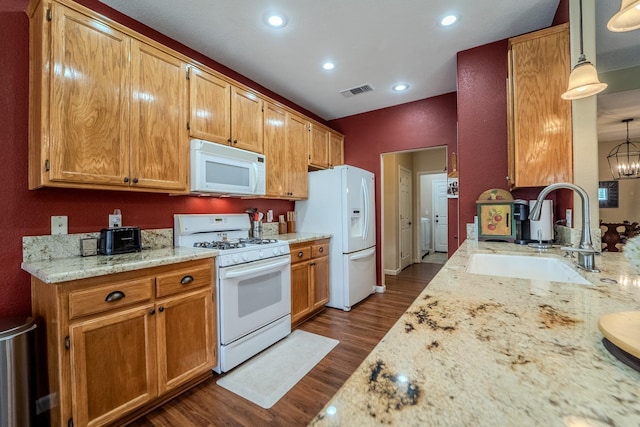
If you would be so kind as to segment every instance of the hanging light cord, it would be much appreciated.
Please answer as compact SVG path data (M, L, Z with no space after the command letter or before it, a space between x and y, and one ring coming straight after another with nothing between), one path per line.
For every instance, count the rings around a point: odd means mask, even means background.
M579 2L579 6L580 28L580 54L578 59L578 63L577 65L581 63L586 62L586 56L584 55L583 42L583 17L582 0L580 0Z

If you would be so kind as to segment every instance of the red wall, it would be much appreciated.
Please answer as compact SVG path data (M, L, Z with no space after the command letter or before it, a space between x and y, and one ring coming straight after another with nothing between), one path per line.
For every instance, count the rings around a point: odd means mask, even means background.
M476 201L482 192L491 188L499 188L508 189L506 180L507 172L507 119L506 90L507 68L507 40L503 40L460 52L457 56L458 93L457 91L458 117L459 209L460 230L463 234L461 241L466 237L466 223L473 223L473 219L476 214ZM518 191L516 197L525 198L535 198L539 190Z
M380 155L386 153L440 146L446 146L448 153L456 152L456 93L450 93L444 95L334 120L330 122L331 126L345 135L345 163L371 171L376 175L376 225L377 247L380 248L381 236L381 214L380 207L381 187L380 172L381 162ZM457 229L457 213L454 198L449 204L449 246L451 253L457 249L457 241L453 240ZM377 281L381 283L382 272L381 251L377 250Z
M463 241L466 234L466 223L472 223L476 210L475 201L482 192L491 188L499 188L508 189L507 180L507 124L506 81L508 73L507 58L508 41L505 39L457 53L457 66L458 90L457 94L458 112L459 187L460 191L459 208L459 223ZM571 190L560 190L551 194L548 198L554 201L555 219L564 218L565 209L573 206ZM520 199L531 200L535 199L542 188L526 188L512 191L513 196Z
M553 26L558 25L569 22L570 14L570 7L569 0L560 0L557 10L552 23Z
M68 215L69 233L94 232L107 226L108 216L115 208L121 208L124 225L137 225L144 229L155 228L173 228L173 213L242 212L249 207L256 207L262 210L273 209L275 215L283 214L288 210L293 210L293 203L286 201L252 200L205 198L159 194L104 191L53 189L28 190L27 170L28 166L28 83L29 79L28 16L23 12L26 2L14 1L0 4L0 62L4 76L0 81L0 121L2 154L0 158L0 233L3 241L0 247L0 262L3 272L0 282L0 317L27 315L31 312L30 303L30 275L20 269L22 258L22 236L50 234L50 215ZM256 89L266 92L254 84Z

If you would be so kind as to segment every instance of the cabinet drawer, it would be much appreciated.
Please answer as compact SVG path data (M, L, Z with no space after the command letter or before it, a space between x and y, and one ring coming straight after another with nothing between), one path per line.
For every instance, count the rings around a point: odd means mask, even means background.
M302 262L300 261L305 261L311 258L311 246L302 246L304 247L291 248L290 254L291 256L291 263Z
M211 265L184 269L167 274L157 276L156 281L156 297L162 297L197 288L203 286L208 286L212 285L213 277L213 265Z
M69 297L69 318L72 319L91 314L99 313L121 307L143 302L150 301L153 296L153 277L147 277L141 279L80 290L70 292Z
M322 243L324 244L319 244L311 246L312 252L312 257L315 258L324 256L328 256L329 252L329 244L327 243Z

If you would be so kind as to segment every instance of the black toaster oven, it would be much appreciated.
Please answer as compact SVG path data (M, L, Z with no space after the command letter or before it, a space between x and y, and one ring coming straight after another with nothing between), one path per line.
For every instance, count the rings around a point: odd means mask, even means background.
M142 250L141 231L139 227L115 227L113 228L106 228L101 230L99 242L99 253L103 255L111 255L138 252Z

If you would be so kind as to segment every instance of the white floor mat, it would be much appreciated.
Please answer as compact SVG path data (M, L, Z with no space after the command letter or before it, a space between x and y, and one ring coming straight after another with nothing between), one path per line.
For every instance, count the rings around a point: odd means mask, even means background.
M217 381L218 385L266 409L270 408L283 396L338 344L338 340L299 330L294 330L289 336L274 345L233 370Z

